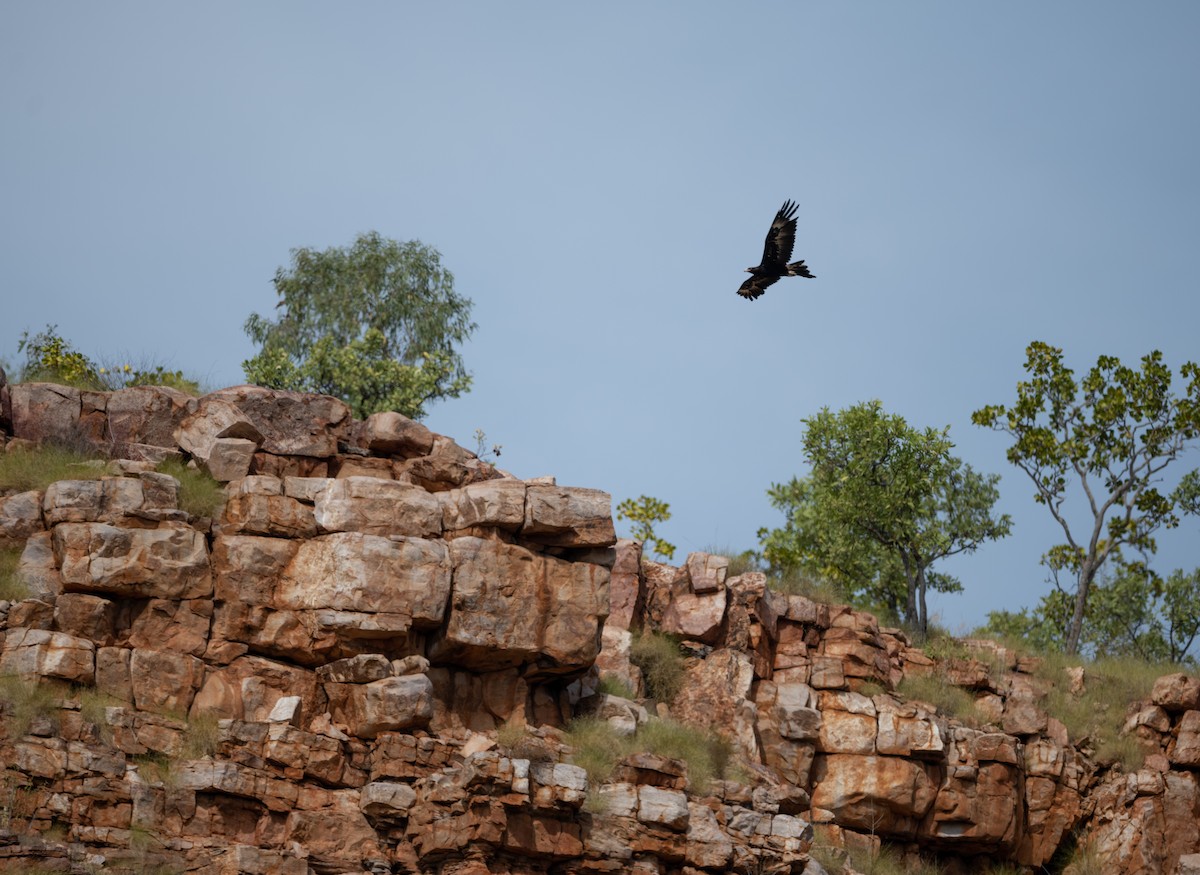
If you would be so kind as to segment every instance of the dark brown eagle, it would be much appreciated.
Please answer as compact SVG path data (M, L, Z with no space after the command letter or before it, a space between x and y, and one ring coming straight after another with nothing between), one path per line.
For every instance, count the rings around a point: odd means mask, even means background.
M776 214L765 240L763 255L759 265L745 269L753 275L738 288L738 294L752 301L761 296L768 287L784 276L798 276L814 278L803 260L787 263L792 254L795 238L797 205L788 199Z

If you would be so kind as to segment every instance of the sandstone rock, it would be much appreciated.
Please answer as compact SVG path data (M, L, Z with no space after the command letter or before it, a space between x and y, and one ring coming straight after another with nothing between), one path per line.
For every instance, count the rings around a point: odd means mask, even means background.
M1169 753L1170 760L1173 764L1190 768L1200 768L1200 710L1189 710L1184 713L1178 727L1178 732L1173 749Z
M819 733L819 749L827 753L871 755L876 752L877 723L875 706L871 699L853 692L822 692L819 696L821 719Z
M698 552L688 554L685 564L691 584L692 593L700 594L717 591L724 589L729 565L728 557Z
M912 756L940 760L945 754L945 744L939 724L933 714L912 703L901 703L890 697L880 696L875 699L877 710L877 724L876 751L882 755Z
M355 429L353 441L354 445L378 454L399 456L406 459L429 454L433 450L434 436L427 427L393 411L372 413Z
M42 493L37 491L28 491L5 497L0 496L0 550L22 546L31 535L44 530L42 519Z
M203 678L203 663L195 657L180 653L139 648L132 651L130 666L131 683L134 702L138 709L150 711L186 713Z
M595 666L601 679L610 678L626 686L635 697L643 694L644 688L642 672L630 659L633 638L632 633L625 628L612 625L611 619L604 624L602 632L601 649L596 659Z
M108 397L106 405L108 434L119 453L127 458L150 458L158 462L163 455L153 453L153 448L174 451L177 446L175 431L196 405L195 399L180 390L165 386L136 386L113 391Z
M683 685L671 707L675 718L694 726L710 728L731 741L752 761L760 760L754 729L756 709L750 695L754 678L752 661L748 655L739 651L724 649L712 653L708 658L690 663L687 667Z
M921 821L926 816L937 796L937 786L925 764L896 757L831 754L818 757L814 766L812 801L813 809L823 809L833 813L840 825L866 832L904 837L914 836Z
M52 678L91 686L95 677L95 644L89 640L43 629L11 628L3 638L3 649L0 653L0 676L8 674L17 675L32 682L40 678Z
M360 532L376 535L404 535L416 537L435 537L442 533L442 507L434 496L415 485L370 477L354 477L328 481L328 486L316 494L315 519L321 532Z
M572 810L580 808L586 799L588 786L587 773L583 768L572 764L544 762L533 762L529 764L530 792L533 804L540 808L561 807Z
M18 577L30 591L31 596L42 598L53 598L63 591L62 580L54 554L52 543L52 534L47 531L33 533L27 540L18 562L17 573Z
M128 642L132 647L165 650L202 657L206 651L213 612L213 601L206 599L174 600L163 599L151 599L134 607L128 635Z
M494 468L445 436L435 435L432 448L427 455L403 462L399 467L396 479L406 479L433 493L466 486L471 483L489 480L499 476Z
M437 493L442 509L442 527L448 532L479 526L514 531L520 528L525 519L525 483L515 479L495 479L467 485L463 488Z
M55 482L47 488L43 502L43 509L47 526L53 526L65 522L136 523L140 521L183 520L187 514L178 509L178 482L168 475L153 473L145 473L137 477L107 477L97 480L67 480Z
M344 440L351 420L349 407L343 402L329 396L303 394L252 386L239 386L217 391L200 399L201 406L220 400L234 404L262 437L261 447L265 452L279 456L328 457L336 454L338 440ZM248 437L241 434L223 436Z
M219 438L213 442L209 455L202 465L214 479L223 483L233 481L247 476L251 468L256 447L254 441L238 438Z
M614 627L627 630L633 627L635 618L640 619L644 609L646 594L641 568L642 548L639 542L628 539L621 539L616 542L615 559L611 572L610 589L610 616L605 628Z
M690 811L686 794L681 791L664 789L642 784L638 789L638 802L637 819L644 823L661 825L675 831L686 831L690 821Z
M268 535L298 538L311 538L318 532L314 510L311 506L283 493L283 481L274 476L254 475L234 481L226 487L227 499L221 516L220 533L225 534L245 534Z
M327 684L330 713L353 736L361 738L374 738L381 732L412 729L419 726L426 726L433 717L433 686L425 675L408 675L403 677L390 677L364 684Z
M77 637L84 638L100 646L109 645L115 642L115 623L116 607L110 600L86 594L65 593L57 597L54 606L54 625L58 631Z
M264 436L245 414L231 401L210 395L202 398L194 404L194 410L181 420L172 435L174 442L203 465L208 466L218 441L225 439L235 439L245 441L256 447L263 442Z
M204 598L212 595L212 580L204 534L180 522L164 522L156 529L136 529L120 528L104 523L63 523L54 528L52 542L55 556L59 563L64 588L70 591L87 591L130 596L170 598Z
M381 637L406 633L410 627L433 629L442 624L451 587L450 553L442 542L406 537L389 538L353 532L327 535L302 542L292 560L282 572L275 592L274 605L285 610L309 611L317 626L348 638Z
M98 690L121 701L133 703L133 692L131 674L131 651L123 647L99 647L96 653L95 684Z
M525 517L521 532L522 536L541 544L570 547L595 546L609 546L616 542L611 510L611 497L608 493L594 489L529 485L526 492Z
M361 788L361 810L369 817L384 818L404 817L418 799L415 792L408 784L386 781L374 781Z
M608 609L608 569L588 563L573 563L532 553L514 545L466 537L449 542L454 579L450 616L430 655L434 662L448 662L468 668L489 669L526 664L535 665L540 673L555 674L578 671L592 665L599 650L600 631Z
M1172 673L1156 679L1151 695L1151 702L1174 714L1190 710L1200 710L1200 678L1181 673Z
M11 390L5 373L3 367L0 367L0 435L7 433L11 433L12 425L12 417Z
M689 813L686 846L686 859L690 865L702 868L718 870L726 870L733 854L733 844L728 835L722 830L715 813L705 805L690 801L688 807Z
M12 432L14 437L37 443L49 440L61 442L69 442L85 437L86 431L81 425L82 399L80 390L70 387L47 383L23 383L10 386L11 401Z
M727 603L727 591L722 588L714 592L698 595L685 591L674 591L662 619L662 632L712 645L719 641Z

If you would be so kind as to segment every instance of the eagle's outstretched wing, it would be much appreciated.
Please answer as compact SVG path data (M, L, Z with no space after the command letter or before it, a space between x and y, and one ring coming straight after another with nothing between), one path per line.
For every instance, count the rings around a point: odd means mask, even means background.
M753 300L760 296L764 293L765 289L774 283L780 278L776 275L752 275L738 288L738 294L748 299Z
M795 216L799 206L788 199L776 214L766 237L761 265L763 269L772 268L781 269L786 265L792 254L794 247L797 222Z

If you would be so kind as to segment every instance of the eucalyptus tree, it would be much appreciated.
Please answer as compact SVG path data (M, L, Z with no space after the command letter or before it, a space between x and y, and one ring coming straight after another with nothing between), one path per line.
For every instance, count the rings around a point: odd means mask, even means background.
M900 415L887 414L877 400L832 413L828 408L805 420L804 454L813 469L795 508L793 548L844 576L869 573L877 580L875 595L887 602L897 580L903 580L903 619L923 637L928 631L927 591L930 587L953 592L961 587L953 578L930 571L933 563L955 554L972 552L985 541L1007 536L1012 522L1007 515L994 516L993 508L998 498L997 475L981 475L951 453L952 445L946 430L912 428ZM787 540L776 539L776 550Z
M1158 489L1162 473L1200 433L1200 367L1189 361L1179 370L1186 383L1179 397L1171 391L1172 373L1157 350L1145 355L1137 369L1122 365L1117 357L1101 355L1095 366L1080 379L1064 364L1062 350L1037 340L1028 347L1025 368L1029 377L1017 384L1017 399L1011 406L989 405L972 413L974 423L1007 434L1015 439L1006 456L1033 481L1036 501L1047 507L1066 539L1046 553L1046 563L1071 568L1077 576L1063 647L1068 654L1078 654L1089 596L1100 568L1124 545L1145 556L1155 551L1155 531L1178 525L1176 506L1183 495L1166 495ZM1077 493L1084 502L1068 502Z
M370 231L359 236L351 246L319 250L294 248L290 268L278 268L273 281L279 300L275 319L253 314L245 321L245 332L262 348L242 365L249 382L273 388L324 393L344 399L359 419L377 411L394 410L415 419L424 417L428 403L467 392L471 382L458 349L476 327L470 320L471 301L455 292L452 273L443 267L437 250L417 241L397 242Z

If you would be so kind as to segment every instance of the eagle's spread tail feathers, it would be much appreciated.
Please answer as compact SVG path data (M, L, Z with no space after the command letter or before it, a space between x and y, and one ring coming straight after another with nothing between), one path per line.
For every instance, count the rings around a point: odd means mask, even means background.
M803 260L801 260L787 264L787 276L799 276L809 278L816 278L811 273Z

